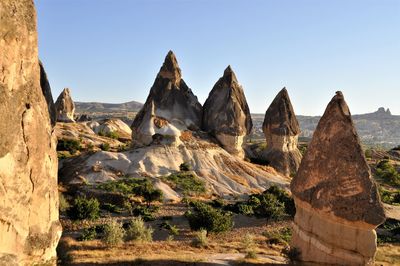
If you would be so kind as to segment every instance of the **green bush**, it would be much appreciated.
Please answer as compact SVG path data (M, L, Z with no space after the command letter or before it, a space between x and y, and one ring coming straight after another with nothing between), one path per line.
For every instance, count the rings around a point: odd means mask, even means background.
M104 234L102 240L106 245L110 246L114 246L119 244L123 242L124 234L125 236L125 231L122 226L122 224L114 220L112 220L112 221L106 224L104 230Z
M98 200L94 198L88 199L85 197L78 196L80 197L75 198L74 201L73 205L69 208L67 213L71 219L76 220L90 219L91 220L97 219L99 216L100 209Z
M233 226L232 218L230 213L223 212L220 210L214 208L207 204L199 202L194 202L192 209L186 212L185 215L189 222L190 228L196 231L201 229L205 229L209 232L213 232L217 233L231 230Z
M261 194L254 194L250 195L247 201L243 202L238 202L225 206L224 209L237 213L250 216L254 215L261 218L267 218L271 220L280 220L284 218L289 216L294 218L295 211L295 207L294 202L287 192L277 186L273 185Z
M380 186L378 192L379 190L380 197L382 202L393 205L400 205L400 192L392 192L385 189L381 187Z
M138 216L142 217L145 221L154 221L155 219L154 215L158 210L159 209L154 206L144 206L138 205L133 208L132 213L134 216Z
M96 229L95 227L91 227L89 228L85 228L82 233L78 239L78 241L84 241L93 240L97 238L97 234Z
M244 249L246 253L245 258L250 259L254 259L258 256L257 255L255 251L255 244L254 237L252 234L246 233L242 241L243 249Z
M180 165L180 171L191 171L191 166L188 164L190 163L184 162Z
M162 178L166 183L172 187L172 188L182 192L184 195L188 195L192 196L204 194L206 192L205 183L200 179L193 173L189 172L182 172L180 173L172 174L168 176Z
M110 144L108 143L103 143L99 146L101 150L105 151L109 151L110 149Z
M171 235L179 235L179 230L176 225L172 225L167 221L165 222L163 222L160 226L161 229L165 229L168 230Z
M292 236L292 232L290 227L285 227L277 230L269 231L262 234L266 237L267 237L267 241L266 239L267 244L272 245L274 244L289 245Z
M105 136L113 139L117 139L119 138L119 134L118 133L114 131L110 131L109 133L108 131L105 135Z
M140 217L136 217L138 218L133 218L130 222L126 231L126 240L129 241L139 241L148 242L152 241L152 239L153 229L150 227L146 227L142 218Z
M122 209L119 207L113 204L109 203L103 203L101 206L101 208L107 211L114 213L122 213Z
M72 154L75 154L76 152L81 150L81 145L79 141L80 140L68 139L60 139L62 140L58 140L57 147L57 151L68 151Z
M389 160L382 160L377 164L376 169L376 174L377 178L384 180L388 184L396 186L400 186L400 174L396 169L390 162Z

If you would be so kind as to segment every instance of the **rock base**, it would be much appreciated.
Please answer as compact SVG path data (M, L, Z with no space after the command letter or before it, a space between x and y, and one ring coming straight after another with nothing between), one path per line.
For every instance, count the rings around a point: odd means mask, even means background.
M291 243L291 247L300 250L300 260L307 262L343 265L373 265L377 246L376 241L376 233L373 225L359 222L352 223L323 212L319 210L312 209L310 205L305 202L295 198L296 210L296 214L293 225L293 234Z

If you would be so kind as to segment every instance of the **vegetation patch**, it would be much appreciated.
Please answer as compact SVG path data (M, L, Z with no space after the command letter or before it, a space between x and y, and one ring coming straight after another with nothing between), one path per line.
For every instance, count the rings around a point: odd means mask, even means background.
M289 245L292 236L292 232L290 227L285 227L277 230L269 231L268 231L262 234L268 239L266 241L268 245L272 245L279 244L287 246Z
M250 195L247 201L241 202L237 202L234 204L226 205L224 209L237 213L249 216L255 216L261 218L267 218L270 220L276 221L281 220L288 217L294 217L295 211L295 207L293 199L289 195L286 191L282 189L275 185L273 185L262 193L258 194L254 194Z
M207 204L200 202L193 202L191 209L186 212L185 216L188 220L191 229L197 231L201 229L205 229L209 232L213 232L217 233L231 230L233 226L232 216L230 212L225 212L221 210L216 209Z
M81 220L88 219L93 220L99 218L100 209L100 205L97 199L93 198L88 199L85 197L78 196L80 197L75 198L74 201L73 205L69 208L67 212L69 217L74 220Z
M71 153L69 154L75 154L76 152L81 150L81 145L79 140L71 139L59 139L57 145L57 151L67 151Z
M388 219L382 224L377 228L382 229L377 231L378 238L377 239L378 244L391 243L400 243L400 221L393 219Z
M187 196L192 196L204 194L206 191L205 183L192 172L188 172L184 171L185 172L181 172L164 177L161 179L164 181L175 190L179 190L183 194Z
M137 241L148 242L152 241L152 239L153 229L150 227L146 227L144 221L141 217L137 217L132 219L127 226L125 239L128 241Z
M396 186L400 186L400 174L389 160L381 160L377 165L375 174L378 179L380 179L386 183L390 185Z
M123 225L115 220L112 220L112 221L106 224L104 230L104 234L102 238L102 241L108 246L115 246L122 243L125 235L125 231L122 226Z
M397 192L394 192L387 190L382 187L379 187L379 192L382 202L393 205L400 205L400 192L396 191Z

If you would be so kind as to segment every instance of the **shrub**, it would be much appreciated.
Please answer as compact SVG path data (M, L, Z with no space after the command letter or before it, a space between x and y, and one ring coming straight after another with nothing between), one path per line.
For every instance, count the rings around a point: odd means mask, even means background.
M69 139L60 139L62 140L58 140L57 147L57 151L68 151L72 154L74 154L78 151L81 150L81 146L79 140Z
M59 196L59 211L62 212L66 212L70 207L70 205L68 201L62 193L60 191Z
M133 218L130 222L126 231L126 240L129 241L140 241L147 242L152 241L152 237L153 229L150 227L146 227L142 218L140 217L136 217L138 218Z
M110 131L109 133L108 131L105 135L105 136L113 139L117 139L119 138L119 134L118 133L114 131Z
M93 220L98 218L99 216L100 209L98 200L94 198L88 199L85 198L87 197L80 197L80 196L76 198L75 197L73 205L68 209L68 214L71 219L76 220L90 219Z
M171 235L179 235L179 230L176 225L172 225L167 221L168 222L163 222L160 226L161 229L165 229L168 230Z
M376 176L381 179L390 184L396 186L400 186L400 175L396 168L391 164L389 160L382 160L377 164L376 169Z
M145 222L146 221L153 221L155 220L154 213L158 212L158 208L154 207L155 206L151 207L138 205L133 208L132 213L135 216L139 216L143 218Z
M85 241L92 240L96 239L97 235L96 229L95 227L91 227L89 228L85 228L82 233L78 239L78 241Z
M193 240L192 239L192 244L194 247L201 248L206 247L208 246L207 231L208 230L202 229L195 233L195 236Z
M103 203L101 206L101 208L107 211L114 213L122 213L122 209L119 207L113 204L109 203Z
M174 189L181 191L184 195L198 195L202 194L206 192L205 183L194 174L190 172L184 172L182 173L172 174L163 178L164 181Z
M196 230L205 229L209 232L213 232L217 233L231 230L233 226L232 218L230 213L226 213L216 209L207 204L199 202L194 202L192 210L187 211L185 214L189 222L190 227L192 230Z
M250 259L255 259L257 256L255 250L254 236L252 234L246 233L242 241L243 241L243 247L246 253L245 258Z
M400 205L400 192L392 192L385 189L381 187L379 187L379 192L382 202L389 204L396 205Z
M191 166L188 164L190 163L184 162L180 165L179 169L180 167L180 171L191 171Z
M123 242L124 234L125 236L125 231L122 226L122 224L114 220L105 225L104 232L104 234L102 240L106 245L110 246L114 246L119 244Z
M267 237L267 241L266 239L267 244L272 245L274 244L289 245L292 235L292 233L291 228L287 227L276 230L275 230L263 233L264 236Z
M103 143L100 145L100 149L104 151L109 151L110 149L110 144L108 143Z

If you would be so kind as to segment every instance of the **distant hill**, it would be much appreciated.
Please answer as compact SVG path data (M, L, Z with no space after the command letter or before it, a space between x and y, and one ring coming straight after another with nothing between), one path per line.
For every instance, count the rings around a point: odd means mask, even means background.
M89 102L75 102L76 112L79 113L90 113L99 112L104 113L125 112L127 111L132 112L138 112L141 108L143 105L142 103L134 101L130 101L130 102L115 104L116 103L111 103Z
M363 114L353 115L352 117L363 144L370 146L381 146L385 148L391 148L400 145L400 115L392 115L389 109L385 110L382 106L376 112ZM321 116L307 116L299 115L297 116L302 132L300 137L307 138L311 138ZM263 114L252 114L254 125L254 136L257 137L263 136L262 127L264 116Z

